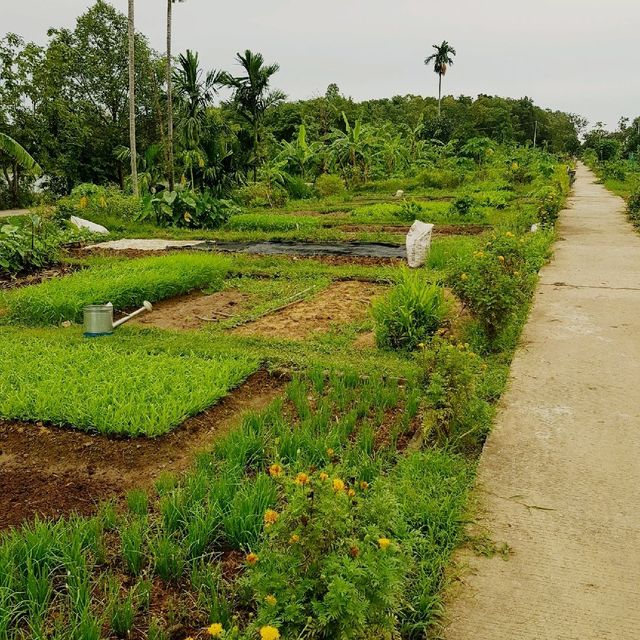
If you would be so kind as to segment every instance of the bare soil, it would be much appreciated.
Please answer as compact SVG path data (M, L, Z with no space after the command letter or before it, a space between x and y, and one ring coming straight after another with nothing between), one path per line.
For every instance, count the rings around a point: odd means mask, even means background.
M200 292L180 296L154 304L152 312L143 314L130 322L145 327L153 327L172 330L194 330L210 324L228 319L246 308L249 303L249 296L238 291L230 290L207 295Z
M372 299L385 291L386 287L380 284L357 281L343 281L334 283L311 299L302 301L234 329L233 333L246 336L257 336L295 340L302 340L315 333L326 333L333 327L352 323L366 318Z
M169 434L156 438L118 439L84 433L72 429L12 421L0 421L0 494L2 501L0 512L0 529L17 525L38 515L56 518L71 511L89 515L101 499L121 496L133 487L148 487L164 472L178 473L186 471L197 452L208 449L213 440L237 425L245 411L264 409L282 390L287 379L262 371L253 375L240 387L210 409L185 421L182 426Z
M50 279L67 275L79 269L79 265L61 264L55 266L37 270L30 273L13 276L5 275L0 275L0 290L7 290L37 284Z

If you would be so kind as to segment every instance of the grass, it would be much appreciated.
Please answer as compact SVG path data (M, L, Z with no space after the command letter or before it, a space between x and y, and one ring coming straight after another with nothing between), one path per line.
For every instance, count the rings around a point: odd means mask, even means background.
M188 356L165 353L153 353L141 348L120 349L107 338L65 344L23 337L18 341L5 339L0 342L0 415L7 418L53 423L110 434L157 436L169 431L190 416L202 411L219 400L257 368L259 362L250 356L218 357Z
M231 263L229 258L212 254L176 254L160 257L153 257L127 261L101 262L92 268L80 271L60 279L53 279L37 285L15 290L6 294L2 303L9 321L28 325L58 324L64 321L82 322L82 309L87 305L111 302L115 309L125 310L140 306L145 299L153 302L188 292L194 289L220 289L224 276Z

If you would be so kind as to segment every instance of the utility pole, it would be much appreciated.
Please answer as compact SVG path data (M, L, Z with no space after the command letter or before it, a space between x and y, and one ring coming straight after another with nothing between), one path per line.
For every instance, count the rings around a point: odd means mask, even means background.
M537 139L538 121L536 120L535 122L534 129L533 148L535 149L536 147Z

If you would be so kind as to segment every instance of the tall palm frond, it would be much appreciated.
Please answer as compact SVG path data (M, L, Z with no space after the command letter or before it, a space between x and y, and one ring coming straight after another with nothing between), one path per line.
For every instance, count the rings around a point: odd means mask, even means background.
M26 171L39 176L42 172L41 167L31 155L15 140L4 133L0 133L0 151L6 154Z

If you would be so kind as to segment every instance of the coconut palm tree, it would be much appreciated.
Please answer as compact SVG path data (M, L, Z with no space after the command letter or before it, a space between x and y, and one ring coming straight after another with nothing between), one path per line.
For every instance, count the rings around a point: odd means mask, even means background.
M246 50L244 54L237 53L237 60L245 72L245 75L235 76L226 73L222 75L221 82L234 90L233 101L239 114L248 124L251 130L253 144L252 148L253 156L252 160L254 183L257 179L259 142L260 130L264 115L268 108L286 99L286 95L279 90L269 91L269 86L272 76L280 69L278 64L265 65L263 55Z
M435 73L437 73L439 78L438 97L438 115L441 116L441 99L442 79L446 72L449 66L453 65L454 61L452 56L456 56L456 50L446 41L444 41L439 45L434 44L433 47L436 51L425 59L424 64L429 65L432 61L434 64L433 68Z
M128 62L129 82L129 122L131 167L131 171L133 194L137 197L139 193L137 170L136 126L135 113L135 37L134 0L128 0L128 44L129 58Z
M174 151L173 128L173 107L172 84L172 56L171 52L172 38L172 6L176 1L181 2L185 0L167 0L167 67L166 71L167 93L167 104L168 156L169 190L174 191Z

